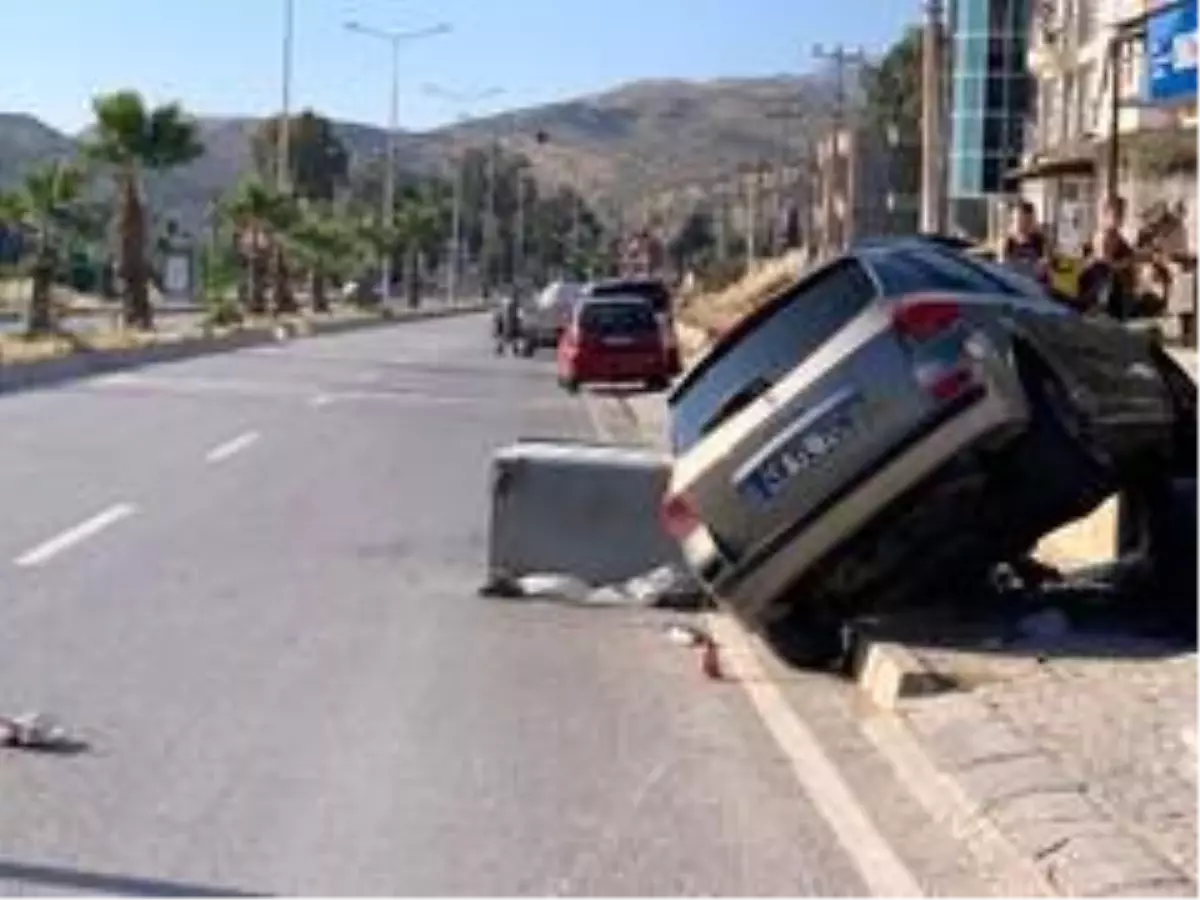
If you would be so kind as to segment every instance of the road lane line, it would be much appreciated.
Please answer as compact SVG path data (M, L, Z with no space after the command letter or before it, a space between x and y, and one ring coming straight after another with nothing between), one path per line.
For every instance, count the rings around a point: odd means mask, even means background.
M248 431L212 449L205 457L206 461L211 464L216 464L226 460L257 442L261 435L255 431Z
M740 683L771 737L790 765L800 786L829 827L862 877L869 891L875 896L920 897L925 894L918 881L877 828L811 730L796 713L760 663L750 637L736 621L727 615L708 615L708 629L722 649L722 656L735 679ZM602 440L613 442L616 437L590 398L583 397L584 408L593 429Z
M925 895L917 880L876 827L865 810L810 730L795 712L759 662L749 638L737 623L726 615L708 616L710 629L736 679L742 686L771 736L789 763L798 781L861 875L868 889L874 896L919 897Z
M126 503L117 503L86 520L62 532L31 549L14 560L15 565L25 568L39 566L45 563L63 551L96 535L105 529L130 516L136 512L136 506Z
M323 394L316 394L309 399L309 405L315 407L322 407L331 404L334 400L334 398L328 394L321 393Z

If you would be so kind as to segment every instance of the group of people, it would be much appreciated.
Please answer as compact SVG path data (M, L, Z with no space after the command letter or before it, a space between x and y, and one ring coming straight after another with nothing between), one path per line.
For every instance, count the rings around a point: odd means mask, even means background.
M1082 267L1074 290L1069 292L1055 291L1060 299L1084 311L1100 310L1123 320L1137 316L1156 315L1165 307L1171 287L1172 275L1164 253L1150 237L1134 246L1125 235L1127 204L1123 197L1111 196L1102 205L1098 228L1092 240L1084 245ZM1053 287L1054 251L1045 233L1038 223L1034 206L1027 201L1019 201L1014 208L1009 230L999 249L999 261Z

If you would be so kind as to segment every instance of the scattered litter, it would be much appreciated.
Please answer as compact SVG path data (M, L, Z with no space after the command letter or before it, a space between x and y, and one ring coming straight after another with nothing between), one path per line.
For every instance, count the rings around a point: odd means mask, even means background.
M724 676L719 654L718 644L710 636L702 643L701 658L701 672L711 680L722 680Z
M593 589L579 578L567 574L551 573L537 573L524 576L516 580L520 596L534 598L557 598L581 603L587 601Z
M1017 630L1024 637L1036 640L1055 640L1063 637L1071 631L1071 623L1067 616L1060 610L1054 607L1049 607L1034 613L1024 616L1017 624Z
M42 713L31 712L12 717L0 716L0 745L9 747L33 750L57 750L72 749L79 746L79 742L72 738L68 730L54 719Z
M692 574L680 566L667 564L659 567L643 575L635 577L625 582L624 591L632 598L648 606L663 606L675 608L695 608L703 602L705 591Z
M621 583L594 587L577 576L563 573L533 573L514 578L505 577L495 578L479 590L481 595L514 599L518 598L555 599L580 604L603 605L620 605L682 609L696 609L704 602L705 594L698 582L680 566L665 565Z
M705 633L696 628L676 623L669 626L665 630L668 640L679 646L686 647L693 647L705 642L708 637Z

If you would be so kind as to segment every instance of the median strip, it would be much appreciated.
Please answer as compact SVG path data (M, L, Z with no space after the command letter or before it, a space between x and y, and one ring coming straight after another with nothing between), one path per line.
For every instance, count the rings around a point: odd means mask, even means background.
M117 503L76 525L41 543L15 559L15 565L23 568L36 567L44 564L62 552L98 534L107 528L136 513L136 506L126 503Z
M251 446L260 439L260 434L255 431L249 431L235 437L211 450L205 457L206 461L211 464L219 464Z

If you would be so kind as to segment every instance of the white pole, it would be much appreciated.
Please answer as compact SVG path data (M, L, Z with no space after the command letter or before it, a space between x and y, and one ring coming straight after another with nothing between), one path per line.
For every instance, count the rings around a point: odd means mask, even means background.
M452 227L450 263L448 282L448 301L450 305L454 305L457 299L458 277L461 258L461 211L462 189L462 159L455 159L454 166L452 208Z
M286 193L290 187L290 104L292 73L292 52L294 33L294 0L284 0L284 30L282 46L282 112L277 135L277 147L276 178L278 190Z
M381 263L381 296L383 304L387 306L391 301L392 275L392 256L395 249L392 238L394 224L396 149L396 132L398 127L399 61L400 36L391 35L391 86L387 143L385 178L384 182L382 219L387 237L387 247Z

